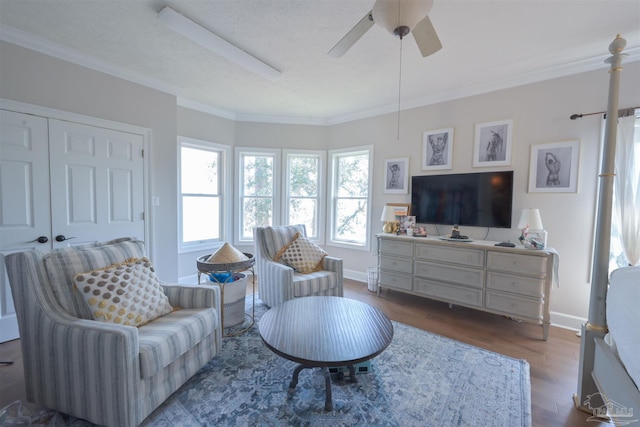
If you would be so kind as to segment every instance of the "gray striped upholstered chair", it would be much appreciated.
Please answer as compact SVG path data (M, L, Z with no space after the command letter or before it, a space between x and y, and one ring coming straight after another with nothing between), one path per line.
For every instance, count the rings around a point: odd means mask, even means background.
M267 306L272 307L290 299L307 296L343 296L343 260L335 257L325 256L322 262L322 270L304 274L297 271L287 265L281 260L274 261L276 254L292 240L297 232L306 237L306 229L304 225L293 225L289 226L263 227L254 227L254 241L259 297Z
M219 352L221 346L220 293L215 286L185 286L161 284L159 289L151 265L145 264L146 283L154 282L154 290L165 294L171 307L164 305L166 314L138 327L93 320L96 312L91 310L78 289L73 287L75 274L98 270L103 274L105 267L132 261L146 256L143 242L126 238L108 242L58 249L46 253L34 250L6 255L5 260L19 325L27 399L42 406L102 425L131 427L139 425L158 406ZM167 302L161 295L158 300Z

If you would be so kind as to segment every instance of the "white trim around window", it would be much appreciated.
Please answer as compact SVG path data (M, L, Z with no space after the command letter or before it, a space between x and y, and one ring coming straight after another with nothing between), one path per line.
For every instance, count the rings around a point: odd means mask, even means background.
M329 163L329 174L328 176L329 188L327 199L327 216L329 220L328 245L352 249L369 251L371 246L371 214L372 192L373 168L373 145L365 145L367 146L352 147L335 150L330 150L328 155ZM339 201L342 200L348 202L350 198L340 193L339 182L339 160L351 156L357 156L362 155L368 156L368 171L366 195L352 198L353 202L360 200L367 204L364 208L364 218L354 220L361 229L344 234L354 236L352 239L346 238L340 239L337 223L341 214L338 211Z
M210 141L196 139L182 136L178 136L177 152L178 186L178 253L184 253L200 251L219 247L232 233L231 211L232 207L231 200L231 147ZM217 179L217 186L209 191L183 192L182 175L182 148L198 150L216 153L218 158L218 164L216 169ZM186 195L193 199L210 199L215 200L214 204L219 206L218 211L211 213L208 226L216 226L217 228L201 239L184 242L183 213L183 201Z
M326 151L314 150L297 150L285 149L283 152L283 158L284 166L282 170L282 180L284 185L283 218L282 223L291 225L301 223L306 223L307 237L319 244L324 244L325 228L325 210L323 205L326 198L325 193L326 171ZM311 165L315 165L315 170L316 182L311 185L311 189L315 185L315 194L310 194L309 190L302 194L292 195L292 184L293 180L291 168L292 163L295 159L302 160L307 160ZM291 212L294 199L302 206L306 207L299 212ZM314 224L308 224L311 220Z
M235 216L234 241L236 245L249 244L253 243L253 236L252 232L253 226L264 226L278 224L281 217L281 193L280 176L281 150L275 149L248 147L235 147L235 159L236 169L234 186L235 190L234 194ZM246 175L245 160L250 157L264 158L271 159L271 188L267 189L263 187L260 191L254 191L255 194L246 195L247 188L245 184ZM271 199L271 207L270 218L256 219L252 224L245 224L244 218L245 210L245 198L250 198L266 200ZM256 170L255 173L261 172Z

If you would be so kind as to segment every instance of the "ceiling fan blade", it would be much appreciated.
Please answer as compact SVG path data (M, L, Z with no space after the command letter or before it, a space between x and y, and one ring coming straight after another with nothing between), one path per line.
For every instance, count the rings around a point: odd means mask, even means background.
M341 57L374 25L374 22L370 11L327 53L328 56L335 57Z
M429 56L442 48L442 45L428 16L425 16L411 31L423 57Z

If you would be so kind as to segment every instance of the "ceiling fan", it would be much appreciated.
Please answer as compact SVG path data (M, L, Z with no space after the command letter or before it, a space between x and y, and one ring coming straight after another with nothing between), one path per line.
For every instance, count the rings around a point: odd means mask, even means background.
M333 57L339 57L343 55L376 23L401 39L410 33L412 33L423 57L430 55L441 49L442 45L428 16L434 0L377 0L374 4L372 10L363 17L327 54Z

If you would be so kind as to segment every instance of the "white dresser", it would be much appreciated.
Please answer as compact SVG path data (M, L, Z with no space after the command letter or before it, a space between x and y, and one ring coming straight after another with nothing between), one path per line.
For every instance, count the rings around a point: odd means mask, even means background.
M547 340L550 321L549 297L554 274L554 265L557 255L553 249L533 250L520 247L512 248L495 246L496 242L484 241L462 242L451 242L432 237L425 238L379 234L378 239L378 265L379 273L378 292L386 288L493 313L543 325L543 339Z

